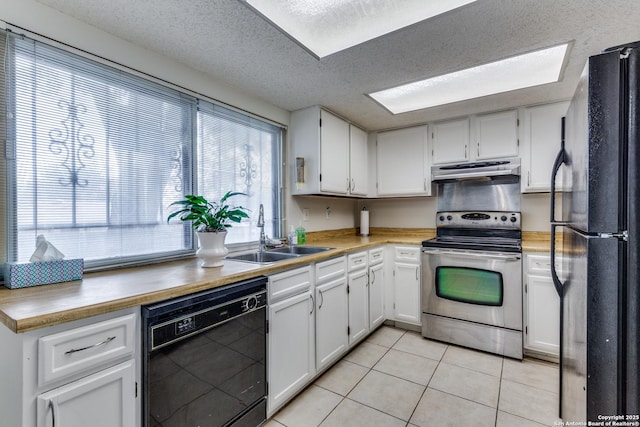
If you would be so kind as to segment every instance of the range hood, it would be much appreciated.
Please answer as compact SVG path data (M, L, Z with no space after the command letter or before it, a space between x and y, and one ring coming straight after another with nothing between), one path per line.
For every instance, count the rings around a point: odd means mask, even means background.
M509 158L467 163L431 166L432 181L470 180L478 180L491 179L492 177L507 176L520 176L520 158Z

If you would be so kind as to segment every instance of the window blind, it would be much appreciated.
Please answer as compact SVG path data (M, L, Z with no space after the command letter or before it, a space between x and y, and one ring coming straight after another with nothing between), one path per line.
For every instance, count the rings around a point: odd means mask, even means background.
M36 237L42 234L69 258L83 257L87 266L118 263L193 250L192 232L185 232L185 224L166 224L170 203L192 192L192 169L196 99L124 72L30 39L7 33L5 60L5 81L11 92L5 97L8 116L12 118L7 131L10 146L7 164L12 200L9 207L8 260L26 262L35 248Z
M250 220L234 226L228 230L226 242L230 244L259 240L259 230L256 225L260 203L264 205L265 221L265 233L269 236L281 236L281 192L280 171L282 167L281 154L281 129L273 125L206 101L199 101L198 126L198 186L200 193L210 200L218 200L228 191L242 192L246 196L236 196L228 201L232 204L244 206L249 209Z

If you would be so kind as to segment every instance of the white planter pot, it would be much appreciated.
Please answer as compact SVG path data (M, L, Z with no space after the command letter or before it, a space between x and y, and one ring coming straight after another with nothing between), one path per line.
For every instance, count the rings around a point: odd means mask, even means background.
M199 248L196 253L196 256L202 260L201 267L219 267L223 266L223 259L229 252L227 248L224 245L225 240L227 233L226 231L220 231L218 232L197 232L199 243Z

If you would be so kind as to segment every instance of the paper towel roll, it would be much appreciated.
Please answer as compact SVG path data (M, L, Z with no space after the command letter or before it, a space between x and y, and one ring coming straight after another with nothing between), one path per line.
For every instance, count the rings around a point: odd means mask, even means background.
M370 212L365 209L361 211L360 226L360 234L363 236L368 236L369 234L369 213Z

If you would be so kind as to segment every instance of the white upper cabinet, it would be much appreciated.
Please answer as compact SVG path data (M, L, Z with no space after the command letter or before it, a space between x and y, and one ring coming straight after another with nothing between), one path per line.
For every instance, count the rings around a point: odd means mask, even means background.
M342 119L318 106L314 106L302 110L294 111L291 115L289 158L292 195L309 194L348 195L367 196L367 167L368 163L367 136L365 132ZM304 168L298 168L298 160L304 162Z
M433 164L459 163L469 161L469 118L431 124L431 151Z
M466 118L430 124L431 132L431 153L434 165L441 164L461 163L505 157L517 157L519 152L518 129L518 110L511 110L496 113L473 116Z
M384 132L380 132L377 136L377 196L431 196L431 190L430 173L427 142L428 129L425 125L421 126Z
M341 119L323 110L320 110L320 191L323 192L341 194L347 194L350 186L349 171L349 124Z
M561 119L565 115L569 105L568 101L521 109L521 114L523 121L521 132L522 146L522 177L521 182L522 192L549 192L550 188L552 167L561 145ZM558 175L557 184L563 182L562 177Z
M472 149L472 157L478 161L503 157L515 157L519 155L518 124L518 117L517 110L511 110L496 113L474 116L472 119L474 134L474 146Z
M367 133L354 125L349 125L350 133L350 147L349 158L350 164L349 168L350 182L350 194L360 196L366 196L368 193L368 148Z

